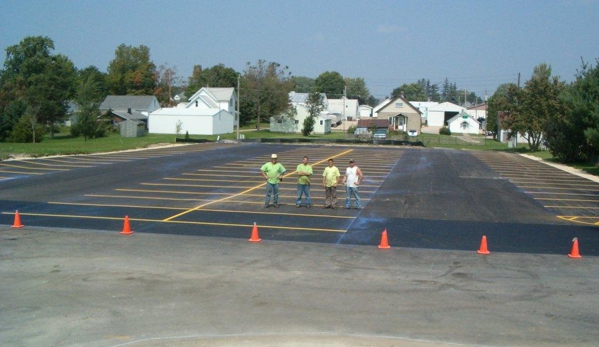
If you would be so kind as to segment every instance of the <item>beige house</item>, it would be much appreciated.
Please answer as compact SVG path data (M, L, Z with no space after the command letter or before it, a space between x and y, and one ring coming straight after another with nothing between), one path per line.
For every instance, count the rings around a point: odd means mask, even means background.
M415 130L419 134L421 130L421 112L411 104L403 97L398 97L394 99L388 99L384 101L376 107L377 111L375 116L379 119L388 119L390 124L390 130L407 131Z

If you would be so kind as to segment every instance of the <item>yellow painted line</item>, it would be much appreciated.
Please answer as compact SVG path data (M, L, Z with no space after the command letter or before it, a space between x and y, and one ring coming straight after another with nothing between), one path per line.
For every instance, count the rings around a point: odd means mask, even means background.
M599 210L599 207L594 207L576 206L552 206L546 205L548 206L543 206L547 208L568 209L574 209L591 210Z
M16 168L31 170L53 171L70 171L67 169L56 169L42 168L38 168L25 166L9 164L4 163L0 163L0 167L1 166Z
M72 156L68 158L72 159L87 162L92 162L95 164L111 164L114 162L128 162L131 160L109 160L111 159L96 157L98 158L84 157Z
M130 216L129 220L132 221L158 223L187 224L198 225L221 226L250 228L254 225L246 224L218 223L210 222L179 221L152 219L131 218ZM125 217L107 217L95 216L73 215L52 214L30 213L18 213L22 216L32 216L45 217L66 218L92 219L101 220L123 220ZM339 229L312 228L298 227L290 227L271 225L259 225L259 228L264 229L275 229L292 230L315 231L328 232L343 233L347 230ZM14 215L14 213L8 212L2 212L2 214Z
M599 222L587 222L579 220L578 219L583 217L574 217L560 216L556 216L560 219L576 223L580 224L589 225L599 226ZM599 218L599 217L587 217L596 219Z
M130 199L158 200L173 201L210 201L213 199L191 198L184 198L176 197L178 198L156 197L145 196L123 195L111 195L89 194L84 195L84 196L101 198ZM233 200L228 201L231 202L245 204L263 204L263 202L249 201Z
M202 209L201 211L225 213L255 214L281 215L288 216L315 217L346 219L356 219L352 216L344 216L311 214L295 213L275 212L253 211L231 210L209 209ZM163 207L159 206L137 205L113 204L82 203L56 202L48 202L48 204L58 205L81 206L106 207L134 208L145 209L170 210L186 210L190 207Z
M28 172L14 171L4 170L0 170L0 172L5 173L21 174L26 175L42 175L45 173L32 172Z
M599 184L583 183L546 183L543 185L538 187L547 187L552 188L555 186L563 186L582 187L590 187L599 188ZM511 182L518 185L520 183L531 183L529 182L522 182L516 181L512 179L509 179ZM526 186L529 187L533 187L531 186Z
M189 210L165 219L165 221L168 221L204 207L208 205L226 200L242 195L259 188L264 187L267 183L262 183L252 188L248 189L236 194L201 205ZM326 161L331 158L335 158L344 155L353 151L352 149L339 153L337 156L332 156L326 159L324 159L313 164L311 166L317 165ZM284 176L284 178L296 173L296 171L294 171Z
M597 190L578 188L564 188L556 187L538 186L539 187L531 186L519 186L520 188L527 189L536 189L555 190L571 190L575 191L579 190L586 191L595 191L599 192L599 186L597 187L598 189Z
M215 188L215 185L188 184L176 183L178 184L164 183L141 183L141 185L146 186L155 186L178 187L185 187L206 188ZM219 187L219 189L253 189L251 185L249 186L236 186L228 185L226 186ZM280 187L278 191L296 191L298 188L292 188ZM364 190L359 193L373 193L373 191L366 191ZM286 183L281 183L281 185L289 185ZM297 183L293 183L294 186ZM227 182L229 181L224 181ZM250 183L252 182L247 182Z
M131 192L141 192L160 193L175 194L196 195L228 195L231 193L217 192L200 192L178 191L163 191L159 190L141 189L132 189L118 188L120 189L115 189L116 191Z
M26 161L22 161L29 164L45 166L56 167L67 167L84 168L88 168L93 166L70 165L59 164L45 163L40 161L36 161L28 160ZM46 159L37 159L40 160L48 160Z
M579 199L568 199L550 198L535 198L535 200L546 201L563 201L582 202L595 202L599 203L599 200L595 200Z
M250 177L252 176L244 175L236 175L221 173L223 174L215 173L210 174L186 173L182 173L182 175L200 176L202 177L206 176L211 177L209 176L224 177ZM214 172L214 170L211 171Z
M572 193L552 192L541 192L525 191L525 193L530 194L539 194L558 195L565 195L584 196L588 196L599 197L599 194L594 194L576 193Z

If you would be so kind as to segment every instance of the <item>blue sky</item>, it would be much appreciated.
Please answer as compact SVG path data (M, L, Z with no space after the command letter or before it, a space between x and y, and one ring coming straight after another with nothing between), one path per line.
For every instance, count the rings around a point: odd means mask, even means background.
M17 44L26 36L38 35L47 36L54 40L56 53L66 54L79 69L93 64L105 72L118 44L149 46L152 59L157 66L164 63L177 68L179 76L188 78L194 65L209 67L221 63L242 73L248 62L254 64L260 59L276 62L289 68L293 75L315 78L324 71L336 71L345 77L362 77L373 95L379 98L390 94L395 87L424 78L440 84L445 79L482 96L493 93L500 83L516 82L520 72L522 83L530 78L534 67L543 62L552 66L554 74L570 82L581 64L581 58L594 63L599 56L599 0L456 0L334 1L238 0L118 1L0 0L0 49ZM5 52L1 52L0 63L4 62Z

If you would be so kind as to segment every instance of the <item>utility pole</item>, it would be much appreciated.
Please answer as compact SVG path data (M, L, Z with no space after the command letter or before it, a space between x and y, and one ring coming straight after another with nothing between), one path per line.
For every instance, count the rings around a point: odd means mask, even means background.
M237 83L237 109L236 114L237 136L237 140L240 140L240 77L238 74Z
M344 86L343 100L343 104L342 108L343 108L342 112L342 116L343 130L344 138L346 137L345 132L345 108L346 90L347 86Z

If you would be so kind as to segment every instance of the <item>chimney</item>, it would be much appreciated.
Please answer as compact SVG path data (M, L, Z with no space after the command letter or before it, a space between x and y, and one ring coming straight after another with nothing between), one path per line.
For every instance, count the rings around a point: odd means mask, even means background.
M127 113L129 114L133 114L131 112L131 108L128 108L128 109Z

